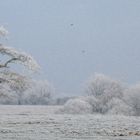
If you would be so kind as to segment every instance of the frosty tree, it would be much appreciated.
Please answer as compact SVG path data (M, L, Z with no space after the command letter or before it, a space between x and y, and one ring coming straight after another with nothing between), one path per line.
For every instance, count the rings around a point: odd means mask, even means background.
M31 79L30 79L27 77L12 71L11 72L10 65L13 63L20 64L24 66L30 70L35 71L36 71L40 68L38 64L33 58L31 55L27 54L24 52L18 51L15 49L11 47L8 47L2 44L0 44L0 51L2 61L1 59L0 63L0 99L2 96L3 100L3 104L9 103L10 104L20 104L21 97L23 92L27 89L28 89L31 83ZM2 26L0 26L0 38L5 37L8 35L8 31ZM15 98L16 96L17 100L17 101L13 103L13 100L11 103L11 99L14 97ZM6 56L5 58L2 56ZM0 100L1 102L1 98Z
M114 80L109 77L102 74L95 74L93 78L92 76L88 82L87 88L86 89L86 93L90 96L94 96L97 100L98 98L98 108L96 110L101 113L106 113L108 110L107 103L113 98L119 98L119 99L123 97L123 91L124 89L121 82Z

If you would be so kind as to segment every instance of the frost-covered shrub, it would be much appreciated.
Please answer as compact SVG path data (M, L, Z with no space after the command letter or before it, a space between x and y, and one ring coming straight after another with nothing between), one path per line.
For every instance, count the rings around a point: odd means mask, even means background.
M26 91L25 91L23 99L23 104L38 105L46 105L51 104L52 96L53 92L53 88L52 87L48 82L49 81L44 80L46 81L34 81L33 85Z
M38 70L40 68L36 61L33 59L33 57L28 54L27 54L24 52L18 51L11 47L3 46L5 45L0 44L0 54L5 55L11 58L8 58L10 59L5 62L2 62L5 64L1 64L0 67L3 68L8 68L8 65L14 63L18 63L23 65L27 68L34 71Z
M92 113L92 106L87 102L81 99L75 98L76 99L71 99L66 102L66 104L64 104L64 106L57 112L61 113L76 114L83 114Z
M78 97L78 98L86 102L91 105L92 109L93 114L95 111L96 113L99 107L99 103L98 99L97 99L93 96L82 96Z
M107 109L106 110L106 105L111 99L115 97L116 98L121 98L123 97L123 93L124 89L121 82L114 80L109 77L106 76L102 74L95 74L94 77L90 78L90 79L87 86L86 91L87 95L92 96L94 96L98 101L98 108L97 112L104 113L106 113Z
M116 115L125 115L129 116L134 115L134 113L133 108L128 105L122 100L117 98L114 98L110 100L107 104L107 106L106 106L108 111L107 114Z
M124 100L129 106L133 108L133 112L134 111L136 116L140 116L140 84L138 84L136 85L131 87L125 90L124 95Z

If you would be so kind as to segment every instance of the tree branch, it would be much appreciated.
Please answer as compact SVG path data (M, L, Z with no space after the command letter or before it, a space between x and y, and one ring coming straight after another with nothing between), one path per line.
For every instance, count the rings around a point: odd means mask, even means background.
M8 67L8 64L14 62L12 61L20 60L17 58L11 58L11 59L7 61L3 64L0 64L0 68Z

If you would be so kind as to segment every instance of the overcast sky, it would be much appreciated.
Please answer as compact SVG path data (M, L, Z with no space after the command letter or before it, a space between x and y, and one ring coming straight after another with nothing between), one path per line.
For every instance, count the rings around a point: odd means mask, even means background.
M140 81L140 0L0 0L0 24L5 26L10 31L9 40L5 43L18 49L21 49L33 55L35 59L39 62L42 68L42 72L40 78L46 79L51 82L56 89L58 93L65 93L69 95L79 94L82 92L84 83L88 79L90 75L94 74L95 72L102 73L131 84Z

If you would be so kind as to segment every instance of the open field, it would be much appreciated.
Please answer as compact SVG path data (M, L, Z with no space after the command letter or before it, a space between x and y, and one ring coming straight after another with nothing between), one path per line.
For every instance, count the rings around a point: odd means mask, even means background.
M60 107L35 106L0 106L0 140L140 140L140 117L135 117L113 116L91 115L82 115L54 114L55 110Z

